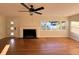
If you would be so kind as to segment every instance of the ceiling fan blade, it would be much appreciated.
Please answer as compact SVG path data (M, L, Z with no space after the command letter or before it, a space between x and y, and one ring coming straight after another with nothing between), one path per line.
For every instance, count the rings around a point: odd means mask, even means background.
M34 9L34 11L43 10L45 8L43 7L39 7L41 8Z
M18 11L21 12L30 12L28 11Z
M41 15L43 13L38 12L34 12Z
M23 3L20 3L21 5L28 9L30 9L28 6Z

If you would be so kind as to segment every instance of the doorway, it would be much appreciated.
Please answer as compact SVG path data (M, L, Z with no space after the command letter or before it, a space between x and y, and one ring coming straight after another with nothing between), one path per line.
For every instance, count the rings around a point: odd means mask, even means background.
M79 41L79 21L70 21L70 37L75 40Z

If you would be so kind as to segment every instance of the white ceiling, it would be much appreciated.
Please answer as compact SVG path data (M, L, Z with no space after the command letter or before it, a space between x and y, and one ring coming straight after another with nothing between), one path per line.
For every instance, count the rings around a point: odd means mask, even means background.
M37 8L42 6L46 9L39 11L43 13L43 15L47 15L58 16L69 16L74 14L78 14L79 12L79 4L75 3L76 4L72 4L62 3L64 4L58 3L51 3L49 4L45 3L47 4L42 3L41 5L41 3L39 4L30 3L33 4L35 8ZM28 10L20 4L18 3L0 3L0 15L11 16L20 16L24 14L28 15L29 13L25 12L21 13L23 12L19 12L17 11L26 10L24 11Z

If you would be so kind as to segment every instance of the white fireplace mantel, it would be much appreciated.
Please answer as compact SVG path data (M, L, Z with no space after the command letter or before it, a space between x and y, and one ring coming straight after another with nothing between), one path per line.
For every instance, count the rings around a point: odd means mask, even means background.
M21 27L20 30L20 36L22 39L23 35L23 29L36 29L36 27Z

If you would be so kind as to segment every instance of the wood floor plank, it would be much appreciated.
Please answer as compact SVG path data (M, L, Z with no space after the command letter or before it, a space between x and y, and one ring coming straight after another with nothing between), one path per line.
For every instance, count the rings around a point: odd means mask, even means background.
M6 55L7 52L10 46L8 43L7 46L6 44L0 55Z
M46 38L32 39L17 39L17 38L10 40L12 39L8 40L8 42L6 43L10 44L9 51L8 49L7 55L70 55L79 54L79 42L76 41L70 38L66 38L65 36L65 38L61 37L60 38L58 37L54 37L52 38Z

